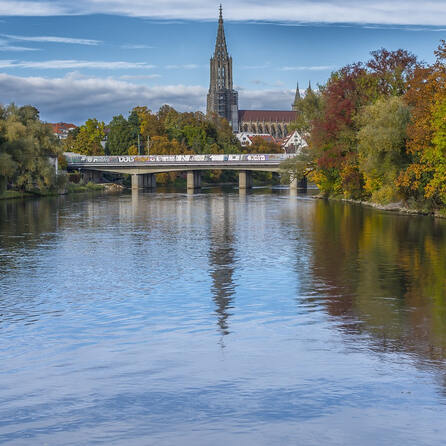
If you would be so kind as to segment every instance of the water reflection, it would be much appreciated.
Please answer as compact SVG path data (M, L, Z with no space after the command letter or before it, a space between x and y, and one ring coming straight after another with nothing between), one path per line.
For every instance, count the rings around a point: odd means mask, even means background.
M394 215L349 205L319 201L315 205L311 228L313 251L311 258L314 283L322 282L328 285L327 296L323 303L329 314L341 321L341 326L345 333L356 338L368 334L370 348L380 352L402 351L415 355L417 361L444 361L446 353L446 221L424 217Z
M235 288L233 278L234 270L236 266L235 260L234 239L234 216L231 212L229 197L228 195L224 195L218 199L212 201L209 210L210 215L209 248L209 262L210 272L212 279L212 286L211 290L216 307L216 311L218 315L218 325L223 336L229 334L229 326L228 321Z
M245 195L215 190L189 195L184 192L123 194L119 196L78 196L26 201L0 202L0 332L5 340L0 346L0 443L61 445L100 442L119 445L174 444L192 445L225 444L268 445L293 443L297 437L306 445L333 444L373 446L377 444L441 444L445 437L446 395L445 357L446 339L446 221L394 215L350 205L320 201L282 191L255 190Z

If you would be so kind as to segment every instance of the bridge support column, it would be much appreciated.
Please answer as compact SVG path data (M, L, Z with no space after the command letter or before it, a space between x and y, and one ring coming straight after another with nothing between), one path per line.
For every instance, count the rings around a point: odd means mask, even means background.
M199 171L188 171L187 174L187 189L190 190L201 188L201 172Z
M156 179L155 174L132 174L131 179L132 189L156 188Z
M240 171L239 174L239 189L248 189L252 187L252 175L250 171Z
M90 182L95 183L100 183L102 180L102 172L93 170L85 170L82 174L83 181L86 183Z
M306 190L307 188L307 179L308 178L304 177L303 178L299 180L300 179L294 178L290 183L290 190L297 191L298 189L302 189Z

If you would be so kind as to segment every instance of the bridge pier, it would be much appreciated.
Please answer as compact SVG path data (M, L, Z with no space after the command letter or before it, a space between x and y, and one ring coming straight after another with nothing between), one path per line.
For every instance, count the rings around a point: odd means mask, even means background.
M290 183L290 190L295 191L296 191L299 189L307 190L307 179L308 178L304 177L300 180L299 180L296 178L292 179Z
M187 189L191 191L196 189L201 188L201 172L199 171L188 171L187 174Z
M100 183L102 180L102 172L93 170L84 170L82 173L82 178L85 183L91 182L94 183Z
M131 178L132 190L142 189L147 188L152 188L150 189L156 188L156 179L155 174L132 174Z
M251 171L240 171L239 174L239 189L248 189L252 187L252 175Z

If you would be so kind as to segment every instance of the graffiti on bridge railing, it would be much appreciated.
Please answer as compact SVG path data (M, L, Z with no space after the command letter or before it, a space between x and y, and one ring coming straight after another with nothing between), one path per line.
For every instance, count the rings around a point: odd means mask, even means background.
M206 162L216 162L261 161L282 161L290 157L290 155L284 154L214 154L192 155L143 155L103 156L88 156L73 154L65 154L68 163L71 164L109 163L113 164L146 163L164 163L162 162L173 163Z

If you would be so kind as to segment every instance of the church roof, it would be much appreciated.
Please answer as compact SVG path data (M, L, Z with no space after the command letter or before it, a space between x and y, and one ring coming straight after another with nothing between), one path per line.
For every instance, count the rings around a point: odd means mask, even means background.
M264 110L239 110L239 122L247 122L251 121L264 122L292 122L296 120L297 116L295 111Z

